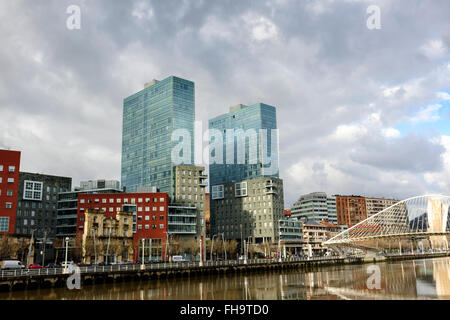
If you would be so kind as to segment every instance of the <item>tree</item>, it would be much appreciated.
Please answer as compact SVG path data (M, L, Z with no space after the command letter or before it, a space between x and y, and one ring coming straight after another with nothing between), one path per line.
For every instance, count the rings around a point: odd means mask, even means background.
M237 252L238 242L235 240L228 240L230 241L225 241L225 246L227 253L229 256L233 256Z

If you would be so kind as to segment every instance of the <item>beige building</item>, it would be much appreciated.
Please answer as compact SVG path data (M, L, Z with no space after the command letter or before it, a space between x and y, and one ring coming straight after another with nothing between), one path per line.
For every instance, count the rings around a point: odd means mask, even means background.
M283 182L281 179L269 177L259 178L222 184L213 186L211 196L214 207L214 216L212 216L212 229L211 233L218 236L223 233L225 239L234 239L239 241L242 239L247 239L253 243L270 242L278 241L279 235L279 228L278 224L284 217Z
M205 218L206 203L205 189L207 185L207 177L204 167L189 165L179 165L174 167L174 194L171 199L171 206L176 205L194 207L197 209L197 224L195 237L203 237L204 240L206 233Z
M99 210L87 209L85 213L84 226L81 242L82 254L83 261L87 263L100 262L106 261L110 262L131 260L133 256L133 213L118 211L114 217L106 217L103 212Z
M393 205L399 202L399 200L392 199L378 198L365 198L366 207L367 217L369 217Z

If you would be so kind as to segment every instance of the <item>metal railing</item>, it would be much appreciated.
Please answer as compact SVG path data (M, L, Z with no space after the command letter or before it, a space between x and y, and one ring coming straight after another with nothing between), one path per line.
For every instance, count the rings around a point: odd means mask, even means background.
M200 262L168 262L145 264L143 269L141 264L122 264L103 266L96 265L92 266L86 266L78 267L81 274L121 272L133 272L147 270L164 270L183 269L187 270L195 268L204 268L223 267L236 266L253 265L276 264L302 262L332 261L344 259L336 256L337 257L315 257L291 258L281 259L277 258L267 259L228 260L222 261L203 261L200 266ZM57 275L67 274L64 268L43 268L41 269L25 269L3 270L0 271L0 279L4 279L30 277L35 277Z

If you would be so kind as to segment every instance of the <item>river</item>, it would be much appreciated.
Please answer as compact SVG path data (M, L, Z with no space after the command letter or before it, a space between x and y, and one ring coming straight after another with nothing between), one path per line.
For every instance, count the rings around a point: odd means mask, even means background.
M301 271L267 272L248 274L211 275L200 277L153 280L138 282L123 282L82 286L81 290L70 290L66 288L52 288L7 292L0 292L0 299L41 300L209 300L293 300L380 299L450 299L450 257L443 258L402 261L387 263L336 266L328 267L322 267L310 272Z

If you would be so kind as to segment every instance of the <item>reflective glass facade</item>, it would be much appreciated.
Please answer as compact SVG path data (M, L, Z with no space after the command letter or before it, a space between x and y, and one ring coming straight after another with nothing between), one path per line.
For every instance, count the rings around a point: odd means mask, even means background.
M162 192L173 194L173 165L171 159L171 149L180 142L171 142L172 131L179 129L185 129L190 133L191 157L190 165L194 163L194 128L195 110L194 97L195 91L193 82L172 76L161 81L157 81L144 89L124 99L123 112L122 153L121 182L128 192L136 192L138 187L155 186Z
M266 176L278 177L278 150L272 150L271 129L277 129L276 118L276 108L262 103L258 103L250 106L242 106L239 108L232 108L230 112L219 116L209 120L209 129L216 129L222 132L223 138L223 164L213 164L211 160L209 168L210 176L210 186L230 182L234 182ZM245 150L245 163L238 164L238 145L236 137L234 141L227 141L226 129L241 129L245 131L249 129L254 129L257 134L257 140L256 153L250 152L249 143L250 139L246 139ZM266 135L267 147L266 158L270 159L271 154L275 155L276 162L272 165L277 169L268 174L265 172L262 160L262 141L260 133L260 129L267 129ZM234 159L233 164L227 164L227 148L234 147Z

